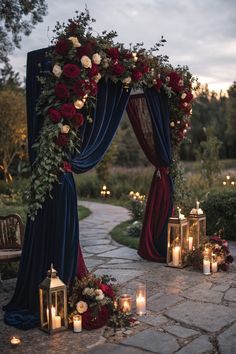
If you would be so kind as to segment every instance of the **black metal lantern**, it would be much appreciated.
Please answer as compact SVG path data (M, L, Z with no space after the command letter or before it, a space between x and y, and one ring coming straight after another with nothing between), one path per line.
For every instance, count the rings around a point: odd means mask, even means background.
M41 329L49 333L49 334L63 330L68 328L67 311L67 290L66 286L59 278L55 269L53 269L53 265L51 265L51 269L48 271L48 275L42 282L39 286L40 313Z

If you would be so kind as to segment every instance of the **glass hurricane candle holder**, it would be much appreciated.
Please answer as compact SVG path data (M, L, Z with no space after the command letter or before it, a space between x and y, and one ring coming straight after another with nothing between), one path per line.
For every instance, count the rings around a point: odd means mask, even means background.
M73 318L73 331L76 333L78 333L82 331L82 316L80 315L74 315Z
M210 268L211 270L211 264L210 257L209 255L205 253L203 260L203 274L206 275L210 275L211 273Z
M124 294L120 296L119 300L118 304L119 302L119 307L121 311L127 314L130 314L132 310L132 299L131 295L127 294Z
M196 208L193 208L190 213L188 217L189 227L189 251L199 248L199 246L205 242L206 238L206 216L203 211L199 206L200 206L200 202L198 200L196 203Z
M146 314L146 284L139 283L136 290L136 314L141 316L142 315Z

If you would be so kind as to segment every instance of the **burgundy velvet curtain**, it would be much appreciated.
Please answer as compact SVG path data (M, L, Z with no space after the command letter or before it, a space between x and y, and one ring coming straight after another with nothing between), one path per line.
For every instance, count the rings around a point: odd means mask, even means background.
M159 262L166 262L167 240L167 229L168 219L171 214L172 208L172 184L171 179L168 173L168 167L171 161L171 157L169 133L169 115L167 98L164 94L160 94L150 89L146 89L145 94L131 95L127 108L127 112L136 136L146 156L155 168L154 174L148 196L138 252L141 257L148 260Z

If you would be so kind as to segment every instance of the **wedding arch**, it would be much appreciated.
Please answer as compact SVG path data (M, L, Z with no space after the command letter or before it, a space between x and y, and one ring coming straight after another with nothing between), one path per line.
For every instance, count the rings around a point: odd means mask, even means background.
M169 168L172 162L171 151L183 139L188 127L193 96L191 92L193 79L187 67L172 68L165 56L153 55L163 43L163 39L148 51L139 44L127 50L122 43L114 43L116 32L107 32L94 36L88 10L63 25L57 24L52 47L41 49L28 53L26 86L27 94L27 106L29 153L32 170L32 180L29 194L29 211L21 260L15 292L11 301L5 308L5 320L8 324L25 329L35 326L38 321L38 286L44 277L51 263L55 265L61 279L68 285L76 275L81 276L87 272L79 243L79 226L77 210L77 196L72 173L84 173L92 168L101 160L110 144L118 127L125 108L141 147L149 160L156 168L150 188L140 242L139 253L141 257L153 261L164 262L166 255L166 236L168 219L172 212L173 187ZM134 94L137 89L143 93Z

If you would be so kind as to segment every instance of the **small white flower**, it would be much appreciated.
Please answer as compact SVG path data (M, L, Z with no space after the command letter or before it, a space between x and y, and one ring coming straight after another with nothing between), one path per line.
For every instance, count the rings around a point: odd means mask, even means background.
M94 53L96 54L93 54L92 59L93 62L97 65L99 65L101 62L101 57L98 53Z
M168 75L165 80L166 80L167 84L170 80L170 77Z
M181 99L185 99L187 95L185 94L187 93L182 93L181 98Z
M170 124L171 127L175 127L175 122L173 120Z
M74 47L76 48L81 47L81 45L77 37L69 37L69 40L72 41Z
M82 109L84 105L84 102L81 100L76 100L74 103L75 108L78 109Z
M63 71L60 65L56 64L53 66L53 70L52 71L55 76L59 78L61 75Z
M84 295L86 295L89 289L90 288L85 288L82 293Z
M83 55L85 56L82 56L81 61L83 67L86 68L90 68L92 67L92 63L91 59L87 56Z
M183 104L184 107L187 107L188 105L187 101L186 103L185 101Z
M124 83L122 84L126 84L129 85L131 83L132 79L129 75L128 77L124 78L122 82Z
M96 300L99 301L100 301L104 299L104 295L101 289L97 289L95 290Z
M87 303L83 301L79 301L76 305L76 309L79 314L82 314L87 311L88 307Z
M68 125L63 125L60 127L61 133L68 134L68 133L70 130L70 126Z

